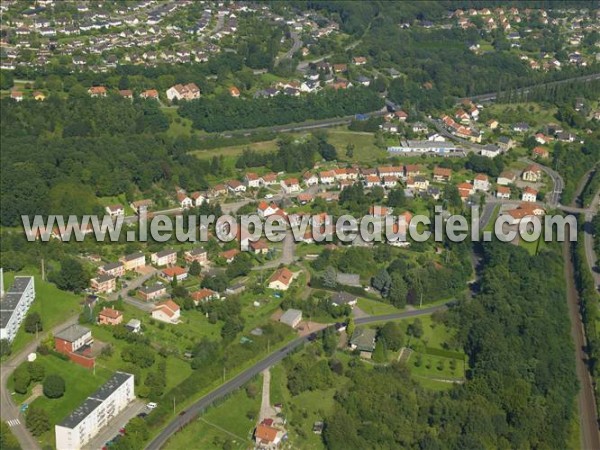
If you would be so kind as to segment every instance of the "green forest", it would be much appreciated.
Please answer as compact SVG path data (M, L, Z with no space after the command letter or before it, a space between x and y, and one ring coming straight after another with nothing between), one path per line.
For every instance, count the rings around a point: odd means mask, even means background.
M449 311L446 322L457 330L457 337L467 355L470 369L465 383L445 392L426 391L411 379L408 369L401 365L370 368L358 363L346 371L350 383L335 395L335 410L326 420L324 439L328 449L401 448L438 449L495 448L567 448L577 386L563 279L563 265L559 252L554 247L533 257L519 247L493 242L484 248L485 267L481 276L482 292L472 300L463 302Z

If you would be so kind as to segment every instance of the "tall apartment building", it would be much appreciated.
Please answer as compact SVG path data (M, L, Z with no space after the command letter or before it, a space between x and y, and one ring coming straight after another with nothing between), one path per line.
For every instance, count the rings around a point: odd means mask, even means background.
M109 380L60 423L55 426L56 450L79 450L94 437L135 398L134 391L134 375L122 372L115 372Z
M4 289L3 269L0 269L0 339L6 339L11 342L14 340L18 330L35 298L35 294L34 277L22 276L15 277L12 287L5 294Z

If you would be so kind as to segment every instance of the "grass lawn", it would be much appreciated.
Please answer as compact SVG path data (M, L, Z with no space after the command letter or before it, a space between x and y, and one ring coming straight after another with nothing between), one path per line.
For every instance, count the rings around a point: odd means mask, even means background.
M520 246L528 251L530 255L534 256L538 254L546 245L546 244L543 238L543 233L537 240L532 242L528 242L520 238L519 241L519 246Z
M125 210L125 215L128 216L134 215L135 213L129 204L126 199L125 194L120 194L122 195L107 197L99 197L98 200L99 204L105 207L110 205L119 204L123 205Z
M336 147L339 160L346 161L350 161L358 163L374 163L379 159L384 159L388 157L387 151L376 146L375 143L375 138L373 133L348 131L347 127L339 127L325 130L328 136L328 142ZM347 145L351 143L355 145L354 152L352 159L347 158L345 154Z
M247 417L247 413L252 412L257 418L260 408L262 379L260 376L255 382L259 387L259 394L253 399L248 398L244 389L240 389L236 391L222 403L210 409L192 423L176 434L166 444L165 449L197 448L208 449L222 449L224 441L235 441L231 448L238 449L248 448L251 441L252 432L256 421Z
M370 315L379 315L395 313L400 312L400 310L392 305L388 304L378 301L365 298L358 298L358 307L365 312Z
M50 355L46 356L39 356L37 360L45 366L45 375L54 374L60 375L65 380L66 390L63 397L56 399L49 399L43 396L33 401L32 405L43 408L49 414L52 427L50 431L42 435L41 439L45 445L50 445L54 448L54 425L62 420L67 416L87 398L91 394L110 378L112 371L101 368L96 369L95 374L91 371L69 361L65 361L55 356Z
M63 322L68 318L80 312L80 304L83 300L82 296L60 290L53 284L42 280L38 269L26 268L15 275L31 275L35 277L34 281L35 285L36 297L28 313L37 312L40 314L45 332ZM12 349L13 354L16 353L35 338L35 334L29 334L25 332L23 326L21 326L13 342ZM5 288L12 286L15 274L11 272L5 272L5 279L4 277Z
M197 130L193 130L192 125L192 121L186 118L179 116L177 112L177 108L162 107L161 110L170 120L170 124L166 134L171 137L184 136L190 136L193 131L199 132Z
M235 157L243 153L244 150L249 148L259 153L277 150L276 140L271 140L267 141L264 141L231 146L222 147L204 150L197 150L190 153L201 159L209 159L214 156Z

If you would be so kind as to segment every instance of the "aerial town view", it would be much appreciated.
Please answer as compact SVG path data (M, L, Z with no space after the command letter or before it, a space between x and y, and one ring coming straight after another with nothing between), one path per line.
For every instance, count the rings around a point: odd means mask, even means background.
M362 1L0 0L0 450L224 450L513 449L600 450L600 2L588 0L368 0Z

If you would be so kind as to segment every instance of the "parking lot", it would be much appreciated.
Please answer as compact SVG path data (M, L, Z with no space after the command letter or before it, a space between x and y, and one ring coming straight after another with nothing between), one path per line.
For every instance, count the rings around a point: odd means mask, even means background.
M99 450L106 446L106 443L119 434L119 430L123 428L130 419L143 412L148 413L149 411L146 407L146 403L139 400L135 400L130 404L124 410L109 422L108 426L101 430L99 434L86 445L82 448L86 450Z

